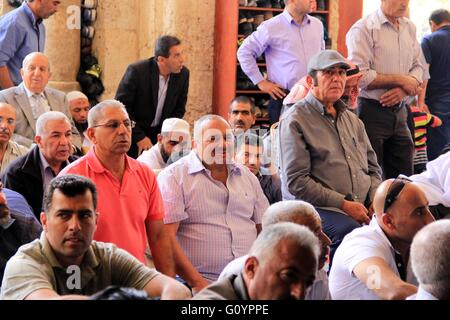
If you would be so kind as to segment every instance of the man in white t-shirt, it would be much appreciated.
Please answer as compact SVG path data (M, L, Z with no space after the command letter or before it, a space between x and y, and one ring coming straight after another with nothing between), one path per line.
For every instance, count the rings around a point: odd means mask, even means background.
M185 120L177 118L168 118L163 121L161 132L157 137L157 143L148 150L145 151L136 159L145 164L157 174L163 169L183 156L189 153L191 144L189 124Z
M423 227L434 220L428 206L428 200L420 188L405 177L400 176L397 178L384 181L377 190L374 199L374 209L375 213L369 225L356 229L346 236L335 254L330 274L329 285L332 299L359 299L363 300L394 299L403 299L417 292L417 281L411 271L409 263L409 251L414 235Z

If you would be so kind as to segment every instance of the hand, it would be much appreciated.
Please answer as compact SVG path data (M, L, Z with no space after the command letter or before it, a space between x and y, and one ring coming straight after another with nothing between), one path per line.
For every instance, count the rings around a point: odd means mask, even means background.
M430 111L426 103L421 101L418 101L418 106L420 111L426 113L430 113Z
M419 94L421 90L421 87L419 82L414 77L410 76L404 76L402 81L401 82L401 86L402 88L407 94L408 95L414 96Z
M397 87L389 90L381 96L380 101L381 105L385 107L390 107L395 105L399 103L403 100L404 97L408 95L402 88Z
M209 285L209 283L206 279L202 278L192 284L192 294L194 295L196 294L208 285Z
M282 88L276 84L272 82L267 80L263 80L257 84L260 90L269 94L275 100L281 99L285 97L287 95L286 94Z
M153 146L151 140L147 137L144 138L138 142L137 141L138 151L138 155L139 155L144 151L149 149Z
M368 215L368 211L362 203L352 201L344 200L344 201L341 206L341 209L360 224L369 224L370 220Z

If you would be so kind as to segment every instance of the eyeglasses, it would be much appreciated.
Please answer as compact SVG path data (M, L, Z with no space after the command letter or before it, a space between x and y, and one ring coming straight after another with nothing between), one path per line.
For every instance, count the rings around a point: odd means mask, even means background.
M104 124L101 124L93 126L93 128L100 127L105 127L111 130L117 130L120 126L122 123L128 131L135 127L135 121L129 120L124 120L123 122L117 121L110 121Z
M387 192L384 204L384 208L383 212L386 213L387 209L397 200L401 192L404 188L407 182L413 182L409 178L403 175L399 175L398 177L394 179Z

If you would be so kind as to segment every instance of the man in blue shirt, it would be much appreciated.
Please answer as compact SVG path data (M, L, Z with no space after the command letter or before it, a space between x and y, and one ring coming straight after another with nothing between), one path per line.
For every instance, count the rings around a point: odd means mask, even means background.
M47 0L26 0L20 7L3 16L0 21L0 89L6 89L18 85L22 80L19 72L22 66L22 61L29 53L36 52L44 52L45 42L45 27L42 21L48 18L56 12L61 1Z
M427 140L428 152L428 159L432 160L438 157L445 146L450 143L450 57L448 53L450 50L450 12L444 9L439 9L432 12L429 20L432 33L424 37L421 44L426 61L429 65L430 78L426 87L426 94L420 96L428 106L431 113L439 117L443 123L441 127L430 129Z

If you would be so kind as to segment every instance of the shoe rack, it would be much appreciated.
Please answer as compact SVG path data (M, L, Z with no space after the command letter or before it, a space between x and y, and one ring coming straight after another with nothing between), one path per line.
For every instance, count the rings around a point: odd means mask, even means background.
M253 85L240 68L236 55L236 51L243 40L255 30L260 23L284 11L284 0L229 0L227 1L216 1L216 8L215 57L214 70L213 109L214 113L227 117L228 109L228 105L232 98L239 95L246 95L252 97L255 101L256 106L262 111L257 116L257 121L256 125L260 127L267 127L269 123L267 113L267 106L269 95L259 90L257 86ZM328 36L329 16L329 0L317 0L317 8L310 14L319 18L324 24L325 31L324 36L326 47L331 47L331 40ZM257 62L263 75L265 74L266 66L263 56L258 58Z

